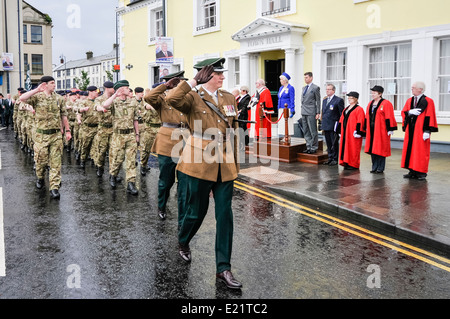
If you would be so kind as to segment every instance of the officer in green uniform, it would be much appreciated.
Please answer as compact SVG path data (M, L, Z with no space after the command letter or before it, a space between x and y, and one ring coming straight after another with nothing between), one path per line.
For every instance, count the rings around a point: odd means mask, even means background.
M113 132L110 151L110 185L114 190L116 186L116 179L122 165L125 161L125 166L127 186L127 192L137 196L138 192L135 185L136 179L136 157L139 140L138 115L137 105L133 100L128 98L129 94L129 81L122 80L115 83L114 87L115 93L102 104L104 111L110 109L113 117Z
M45 76L41 78L41 84L35 89L23 94L20 98L21 101L30 104L35 110L35 129L34 151L37 181L36 186L39 189L43 188L45 171L48 165L50 168L49 172L50 194L52 198L60 198L59 190L61 183L61 168L63 144L61 132L61 123L63 124L66 138L68 140L72 139L66 111L64 99L54 92L56 86L54 78L50 76Z
M80 106L78 110L82 114L83 122L83 132L81 140L80 151L80 167L84 168L86 160L90 154L92 143L96 134L97 134L99 121L98 112L94 108L95 104L95 100L98 96L98 88L95 86L91 86L87 88L88 94L88 98Z
M158 215L163 221L166 217L166 204L176 177L178 181L177 189L178 203L178 223L180 228L183 218L184 220L186 187L184 185L184 174L175 170L184 145L183 136L187 138L190 134L188 125L186 115L171 106L167 102L166 97L180 81L184 74L184 70L166 76L164 80L169 81L159 85L147 93L144 98L158 113L162 124L159 130L152 147L151 152L158 155L159 172L158 191Z
M179 248L179 254L186 261L191 261L191 253L189 243L200 227L207 212L210 200L209 195L212 190L215 202L216 232L215 250L216 254L216 278L225 283L228 288L239 289L243 286L231 273L231 258L233 235L233 215L231 205L232 201L234 181L238 176L239 165L237 161L238 138L234 131L238 129L236 100L231 93L219 90L223 84L224 58L204 60L193 67L200 71L189 82L183 81L167 97L168 104L187 115L192 134L187 141L176 169L186 175L187 192L186 201L186 213L178 234ZM193 90L197 85L201 85L198 90Z
M94 160L97 167L97 176L100 177L103 175L106 155L110 148L112 133L113 135L113 119L112 114L110 110L106 110L106 112L103 112L102 104L110 97L114 94L114 83L107 81L103 84L104 90L102 95L95 100L97 112L98 110L99 124L99 128L97 134L95 138L96 152L96 156Z

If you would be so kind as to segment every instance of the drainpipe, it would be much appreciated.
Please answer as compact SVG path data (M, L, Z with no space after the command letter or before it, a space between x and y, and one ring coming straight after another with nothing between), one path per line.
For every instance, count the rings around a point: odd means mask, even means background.
M22 87L22 64L21 59L22 55L21 50L22 45L21 38L21 25L20 20L21 22L20 15L20 4L21 0L17 0L17 4L18 20L18 37L19 43L18 41L19 47L19 83L20 83L19 87Z
M7 4L6 0L4 0L5 19L5 51L9 53L8 42L8 32L7 13ZM9 72L10 71L6 72L7 91L7 93L10 93L10 81Z

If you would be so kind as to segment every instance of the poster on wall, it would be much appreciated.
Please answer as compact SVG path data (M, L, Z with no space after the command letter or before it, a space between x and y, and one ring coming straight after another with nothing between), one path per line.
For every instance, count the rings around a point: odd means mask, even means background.
M173 38L167 37L159 37L161 38L157 38L156 45L156 62L159 63L173 63L174 61L173 48Z
M14 53L7 53L3 52L1 58L2 62L3 70L7 71L11 71L14 69L13 54Z
M172 65L170 64L160 64L159 67L159 76L160 80L161 78L170 74L173 73L172 70Z

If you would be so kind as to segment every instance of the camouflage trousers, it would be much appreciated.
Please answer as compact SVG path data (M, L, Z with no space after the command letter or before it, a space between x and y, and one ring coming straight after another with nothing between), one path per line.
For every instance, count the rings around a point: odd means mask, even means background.
M44 134L35 132L34 147L34 157L36 168L36 175L38 179L44 179L45 171L48 165L50 167L49 174L49 189L59 189L61 182L61 170L62 156L63 144L61 132L59 131L53 134Z
M71 132L72 135L74 131L74 128L75 122L72 120L69 121L69 125ZM74 139L72 139L68 141L64 138L64 134L63 136L63 140L64 146L70 146L73 140Z
M153 127L147 126L142 132L140 129L140 144L139 148L140 154L140 161L141 167L146 167L150 156L151 150L153 144L159 129L159 127Z
M79 152L80 150L80 140L79 138L80 126L77 121L74 123L74 127L72 133L72 137L74 148L75 151Z
M82 128L82 134L80 140L80 159L81 161L85 161L90 154L92 143L93 145L94 138L97 133L98 129L98 127L89 127L85 125ZM95 156L91 158L95 158Z
M110 149L111 140L113 133L113 129L111 128L100 127L94 141L95 149L95 154L94 161L97 167L104 167L106 159L106 155ZM110 163L111 161L111 155L110 157Z
M110 155L110 174L113 176L117 176L120 170L122 164L125 162L126 180L128 182L136 182L136 164L137 144L135 135L133 130L133 132L128 134L121 134L114 132L111 139Z

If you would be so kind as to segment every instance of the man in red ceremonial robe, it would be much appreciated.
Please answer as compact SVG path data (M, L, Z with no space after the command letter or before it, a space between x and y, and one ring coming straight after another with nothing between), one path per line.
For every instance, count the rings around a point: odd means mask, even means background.
M364 110L358 103L359 94L356 92L350 92L346 95L348 96L349 106L346 107L342 113L337 129L337 133L341 136L340 142L339 163L341 165L347 170L354 170L359 169L360 163L360 156L362 145L363 136L365 135L364 126L365 115Z
M256 121L256 124L249 124L250 133L250 137L256 137L257 141L259 139L260 131L260 108L263 107L264 112L267 113L263 120L262 133L262 137L271 138L271 128L272 124L270 120L271 113L273 113L273 104L271 94L269 90L265 85L265 81L262 79L258 79L256 82L256 87L257 91L252 98L251 103L252 107L249 111L249 120Z
M365 127L366 136L365 149L365 153L371 154L372 162L372 170L369 172L378 174L383 173L385 168L386 158L387 157L391 156L391 150L390 137L397 128L397 123L394 114L394 107L390 101L383 99L382 95L384 91L383 87L376 85L371 90L372 100L368 105L366 110Z
M401 167L409 169L409 173L403 176L407 178L425 180L427 175L430 156L430 138L431 132L438 132L438 127L436 117L434 101L430 98L424 95L425 85L423 82L417 82L412 85L412 92L413 96L407 100L401 113L403 121L402 127L405 134L402 154Z

